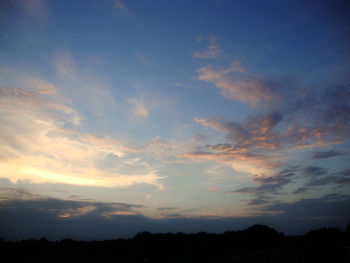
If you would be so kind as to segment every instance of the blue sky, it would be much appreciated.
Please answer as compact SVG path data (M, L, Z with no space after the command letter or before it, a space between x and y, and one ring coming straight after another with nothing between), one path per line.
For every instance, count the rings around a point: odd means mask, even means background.
M130 236L141 230L164 231L223 231L262 222L290 233L299 233L318 226L343 226L350 220L350 214L345 212L350 200L349 140L350 130L349 45L349 22L346 15L349 8L344 1L142 1L113 0L95 1L12 0L1 4L0 27L0 194L0 207L4 231L0 235L13 239L45 235L52 238L64 238L56 233L67 233L76 238L113 238L104 230L122 224L125 231L116 230L115 235ZM76 222L88 222L100 234L84 236L84 229L70 230ZM24 230L23 214L33 221L29 231ZM53 224L52 231L45 228Z

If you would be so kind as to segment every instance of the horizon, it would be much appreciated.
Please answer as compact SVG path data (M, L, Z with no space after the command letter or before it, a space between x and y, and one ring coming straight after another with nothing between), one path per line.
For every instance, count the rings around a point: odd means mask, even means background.
M259 224L267 225L288 235L298 235L323 227L345 228L350 222L350 25L348 17L350 6L346 1L231 1L227 0L155 1L108 0L100 1L10 0L0 2L0 171L0 237L11 240L42 237L55 238L101 239L130 237L139 232L204 232L221 233Z
M232 230L228 230L224 232L205 232L201 231L197 232L154 232L144 231L138 232L134 235L129 237L119 237L104 239L73 239L69 237L58 239L51 239L44 236L36 238L32 238L16 239L8 240L0 237L0 242L6 243L7 242L17 243L19 242L34 241L63 242L67 241L80 242L94 242L99 241L103 242L125 240L131 241L139 239L144 239L153 238L161 236L166 236L168 241L169 240L177 236L188 237L195 236L199 237L204 235L213 236L220 236L220 237L229 235L239 237L239 235L247 235L245 236L254 235L260 238L273 236L275 238L304 237L317 237L318 235L324 237L340 238L341 237L345 238L349 233L349 229L350 223L345 228L341 229L336 227L323 227L316 229L312 229L302 234L287 235L283 232L279 232L275 229L268 226L269 225L256 224L252 224L247 227L242 229Z

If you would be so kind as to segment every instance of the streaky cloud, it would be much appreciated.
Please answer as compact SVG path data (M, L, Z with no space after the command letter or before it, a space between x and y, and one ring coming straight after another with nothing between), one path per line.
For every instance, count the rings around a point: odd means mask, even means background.
M227 161L246 160L250 162L255 161L261 163L265 162L266 166L271 168L282 166L278 160L288 159L287 153L293 151L306 151L313 147L333 146L341 143L349 139L350 131L350 101L349 90L347 86L341 85L330 87L324 90L305 91L299 94L294 98L286 99L284 104L275 104L266 108L257 113L249 115L246 119L241 122L232 122L224 118L211 118L207 119L195 117L194 120L204 126L219 132L225 135L223 142L214 144L206 144L202 146L197 146L195 151L189 152L184 156L188 158L199 158L217 160L221 160L224 156ZM335 151L329 154L335 154Z
M314 159L326 159L341 156L346 154L347 153L340 151L331 150L327 151L321 151L315 152L311 158Z
M262 211L251 216L239 217L183 217L179 214L170 214L168 218L154 219L143 216L140 212L144 207L138 204L77 201L64 200L49 198L42 198L30 200L13 199L0 201L0 212L4 216L0 223L0 236L10 240L17 240L27 238L40 238L45 237L51 240L67 238L91 240L132 237L138 232L144 231L157 232L183 232L192 233L201 231L216 232L223 232L229 229L236 230L253 224L262 223L270 225L285 233L302 234L313 228L336 225L345 225L350 217L349 210L343 207L349 207L350 199L347 195L332 194L316 198L302 199L293 203L278 202L265 207ZM90 230L93 224L94 230Z
M135 152L123 143L111 137L85 132L80 129L80 114L70 99L62 95L54 85L41 80L25 78L31 80L30 84L26 83L27 89L0 87L0 123L3 128L0 132L1 143L0 148L2 152L0 166L2 172L1 177L9 179L13 183L25 180L34 183L42 183L46 182L79 185L107 187L125 187L137 184L151 184L161 189L163 186L160 182L161 177L157 174L157 170L150 166L141 172L131 169L127 173L118 173L104 169L98 169L98 163L110 154L123 157L122 162L127 163L134 159L131 155Z
M239 62L235 61L230 67L220 70L216 70L209 66L200 68L197 72L198 72L198 79L206 82L213 83L216 87L220 89L222 95L227 98L236 100L254 105L257 105L259 102L273 99L280 100L279 95L276 91L281 85L281 83L275 83L271 81L267 81L252 75L247 72L246 69L241 66ZM236 77L232 79L227 75L234 72L235 76Z

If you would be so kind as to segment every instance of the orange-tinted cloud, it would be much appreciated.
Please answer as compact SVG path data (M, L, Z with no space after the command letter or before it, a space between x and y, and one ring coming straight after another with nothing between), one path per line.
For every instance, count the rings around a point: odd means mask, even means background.
M225 69L221 70L216 70L211 67L203 67L198 70L198 79L211 83L212 83L221 90L221 94L228 99L232 99L237 100L255 105L263 100L277 99L278 97L269 83L249 74L238 62L234 62L231 66ZM235 78L230 78L229 74L235 73Z
M151 166L141 172L131 169L136 159L130 156L133 151L122 143L112 138L84 132L79 128L80 122L79 114L70 101L59 94L54 85L41 81L39 85L34 85L30 90L0 88L0 121L2 128L0 132L0 161L1 177L6 178L13 183L20 181L28 181L34 183L61 183L79 185L110 187L124 187L136 184L150 184L160 188L164 187L160 182L161 178L157 173L156 169ZM115 164L116 166L125 164L130 166L128 173L115 172L98 165L107 155L113 155L120 158L120 162Z

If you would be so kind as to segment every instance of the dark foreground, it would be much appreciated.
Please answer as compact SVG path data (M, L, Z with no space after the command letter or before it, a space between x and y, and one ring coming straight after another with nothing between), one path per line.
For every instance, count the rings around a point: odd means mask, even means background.
M346 233L334 228L325 228L313 231L303 236L288 237L266 226L256 225L242 231L228 232L221 234L210 234L202 232L197 234L186 234L182 233L172 234L153 234L146 232L140 233L132 239L124 240L124 239L101 241L75 241L68 239L52 242L45 239L37 240L32 239L15 242L0 240L1 262L333 262L350 262L350 232L348 227Z

